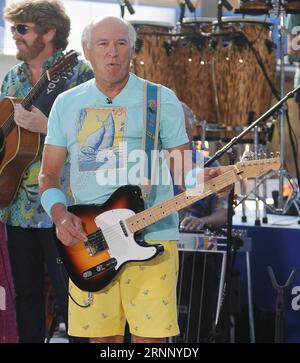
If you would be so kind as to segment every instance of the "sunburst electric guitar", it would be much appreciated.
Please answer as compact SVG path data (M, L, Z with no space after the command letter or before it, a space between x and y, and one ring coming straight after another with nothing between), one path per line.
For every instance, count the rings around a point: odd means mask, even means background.
M88 241L82 241L72 246L64 246L55 235L59 252L62 260L71 279L80 289L92 292L100 290L109 284L124 265L129 262L150 260L164 251L163 246L159 244L147 244L138 237L141 230L175 212L182 209L211 194L217 192L239 180L251 177L258 177L272 170L278 170L280 166L280 158L245 161L236 163L233 168L229 168L227 172L206 182L201 193L193 193L189 190L150 208L145 210L140 188L136 186L129 185L118 188L103 205L77 205L67 208L82 220L83 227L88 237Z
M15 124L13 103L20 103L25 109L29 110L41 92L47 87L47 94L50 92L68 77L73 68L78 62L77 58L79 54L74 51L70 51L63 56L50 68L46 71L24 99L17 99L9 97L5 97L0 103L0 208L9 206L15 198L25 172L27 168L34 160L38 153L40 145L40 134L35 132L31 132ZM45 107L52 106L46 103Z

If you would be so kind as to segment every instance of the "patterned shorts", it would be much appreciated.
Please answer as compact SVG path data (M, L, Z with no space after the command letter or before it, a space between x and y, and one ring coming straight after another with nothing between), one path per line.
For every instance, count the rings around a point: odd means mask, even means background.
M161 243L165 249L163 254L149 261L128 263L124 268L108 286L100 291L92 294L92 305L87 308L80 308L69 298L69 331L70 336L93 337L102 337L118 335L124 335L125 322L128 321L130 332L134 335L142 337L160 338L178 335L179 331L177 320L176 295L176 289L178 273L178 253L176 241L151 241L151 243ZM70 292L73 298L80 304L86 304L88 300L88 293L80 290L70 281Z

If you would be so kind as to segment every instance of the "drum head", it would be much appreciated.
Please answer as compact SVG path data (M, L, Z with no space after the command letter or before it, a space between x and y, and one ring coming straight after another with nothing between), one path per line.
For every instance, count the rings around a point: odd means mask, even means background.
M136 20L130 20L132 21L128 21L135 27L147 26L154 27L160 27L164 28L169 29L173 28L173 24L172 23L164 22L154 21L150 21L144 20L146 21Z
M240 24L245 24L262 25L271 26L273 25L272 22L260 20L256 18L251 17L247 18L235 17L222 17L222 23L227 24L235 24L233 25ZM215 21L214 20L213 25L217 25L217 21Z
M184 18L182 22L183 25L194 25L199 23L200 24L204 23L205 24L211 24L214 20L215 22L216 18L210 17L195 17L191 18Z

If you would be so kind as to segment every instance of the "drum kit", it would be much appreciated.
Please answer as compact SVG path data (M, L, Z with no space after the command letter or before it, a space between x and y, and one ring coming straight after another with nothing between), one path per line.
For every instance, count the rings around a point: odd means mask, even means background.
M228 17L208 18L201 17L185 18L174 27L171 23L131 21L137 32L136 56L132 63L132 72L151 81L162 84L174 90L180 100L187 104L197 116L199 126L193 138L200 140L227 142L238 134L269 109L273 95L276 99L283 98L285 91L284 51L285 45L285 24L286 14L300 14L300 0L239 0L239 7L235 9L236 17ZM265 152L272 133L267 125L261 125L243 138L243 143L258 144ZM279 24L278 28L280 53L280 91L276 90L274 83L277 63L276 46L273 38L274 30L273 22L267 20L269 16L279 17ZM279 112L280 150L283 165L284 163L285 112ZM279 175L279 194L281 196L286 172L282 169ZM284 211L283 201L279 202L278 214ZM263 219L266 220L266 212Z

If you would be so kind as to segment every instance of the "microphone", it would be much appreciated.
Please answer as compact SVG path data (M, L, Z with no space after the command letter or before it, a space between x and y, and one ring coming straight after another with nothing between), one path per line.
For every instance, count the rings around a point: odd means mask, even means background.
M119 2L121 10L121 17L124 18L125 8L126 6L128 10L131 15L135 13L135 11L132 6L129 0L119 0Z
M185 16L185 9L186 5L185 2L182 2L179 4L180 8L180 15L179 20L180 24L182 24L184 16Z
M194 5L192 4L191 0L185 0L185 2L190 12L195 12L195 10L196 10Z
M128 10L131 15L135 13L135 11L132 6L129 0L124 0L124 3Z
M233 10L233 6L231 5L229 1L225 0L222 0L222 5L229 11Z
M108 97L107 97L105 101L107 104L112 104L112 99Z

